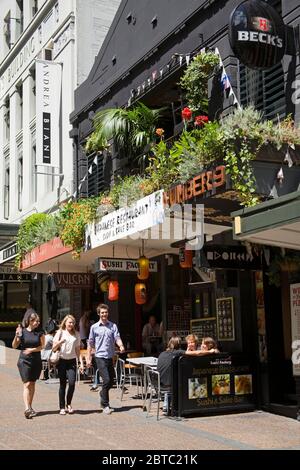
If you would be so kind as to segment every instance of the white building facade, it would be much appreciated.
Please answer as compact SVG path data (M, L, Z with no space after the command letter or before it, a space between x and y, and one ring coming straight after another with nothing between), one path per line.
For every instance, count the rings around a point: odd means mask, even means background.
M73 154L72 141L69 136L70 129L69 116L74 108L74 90L87 77L121 0L0 0L0 223L18 224L31 213L49 211L73 193ZM52 160L43 159L45 149L51 149L45 142L45 124L43 129L38 129L41 110L50 103L55 109L51 123L52 140L51 144ZM41 75L40 70L55 70L55 85L51 92L47 74ZM42 114L44 124L46 114ZM36 141L43 138L43 143Z

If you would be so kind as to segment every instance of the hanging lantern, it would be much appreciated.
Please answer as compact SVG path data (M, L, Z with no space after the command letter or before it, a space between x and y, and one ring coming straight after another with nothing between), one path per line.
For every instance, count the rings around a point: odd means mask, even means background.
M97 282L101 291L104 292L108 292L108 286L110 278L109 274L105 273L98 272L97 275Z
M112 281L109 281L108 290L108 300L113 301L118 300L119 294L119 285L118 281L114 280L110 280Z
M138 305L142 305L146 303L147 301L147 296L146 285L143 283L137 283L135 286L135 301Z
M193 262L193 251L191 250L187 250L183 247L182 246L179 250L179 255L180 267L183 268L192 268Z
M138 273L137 275L138 279L143 280L144 280L148 279L149 275L149 259L144 256L140 256L140 257L138 260Z
M99 285L100 289L103 293L108 292L109 288L109 281L110 283L109 279L106 279L102 281Z

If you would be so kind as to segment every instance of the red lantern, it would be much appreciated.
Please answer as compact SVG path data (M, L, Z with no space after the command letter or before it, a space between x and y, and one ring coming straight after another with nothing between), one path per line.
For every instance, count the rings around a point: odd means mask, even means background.
M186 250L183 246L179 251L179 255L180 267L185 269L188 268L192 268L193 264L193 251L191 250Z
M143 280L144 280L148 279L149 275L149 259L144 256L141 256L138 260L138 273L137 275L138 279Z
M113 281L109 281L108 296L108 300L113 301L118 300L119 292L119 285L118 281L114 280Z
M147 298L146 285L143 283L137 283L135 286L135 301L138 305L142 305L146 303L147 302Z

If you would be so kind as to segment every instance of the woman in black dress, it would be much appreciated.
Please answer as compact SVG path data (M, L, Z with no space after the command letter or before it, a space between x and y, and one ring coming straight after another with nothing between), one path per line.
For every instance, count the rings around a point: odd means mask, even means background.
M35 382L40 376L42 368L41 354L40 351L44 348L45 342L45 336L43 331L37 331L40 323L39 317L36 313L32 313L25 321L25 326L23 329L20 324L16 329L16 333L11 347L16 348L20 347L21 351L17 365L18 365L19 372L24 385L23 396L25 407L25 416L28 420L37 415L36 413L32 408L32 403L35 391Z

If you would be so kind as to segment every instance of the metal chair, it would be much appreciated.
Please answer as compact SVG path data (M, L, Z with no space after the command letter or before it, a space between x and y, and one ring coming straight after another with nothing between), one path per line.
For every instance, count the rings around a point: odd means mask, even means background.
M136 365L128 363L125 363L125 370L129 371L128 372L128 376L130 384L131 385L132 385L131 381L131 377L132 373L134 375L141 374L142 368L140 365ZM144 357L144 353L142 352L131 352L133 353L128 353L127 356L128 359L133 358Z
M161 387L160 382L160 374L158 371L151 368L148 368L146 371L148 387L147 385L147 392L150 394L148 404L146 417L148 418L149 417L149 413L151 409L153 396L156 395L157 397L157 420L159 420L159 415L160 403L162 396L162 394L166 393L170 393L170 390L165 388Z
M126 374L125 361L122 359L118 358L118 368L120 376L119 387L121 389L121 393L120 400L122 401L123 396L125 388L126 379L128 379L128 383L131 387L132 383L132 380L136 380L135 381L137 388L137 393L139 396L139 386L140 386L142 390L143 385L142 380L142 375L137 373L133 374L132 371L130 374Z

